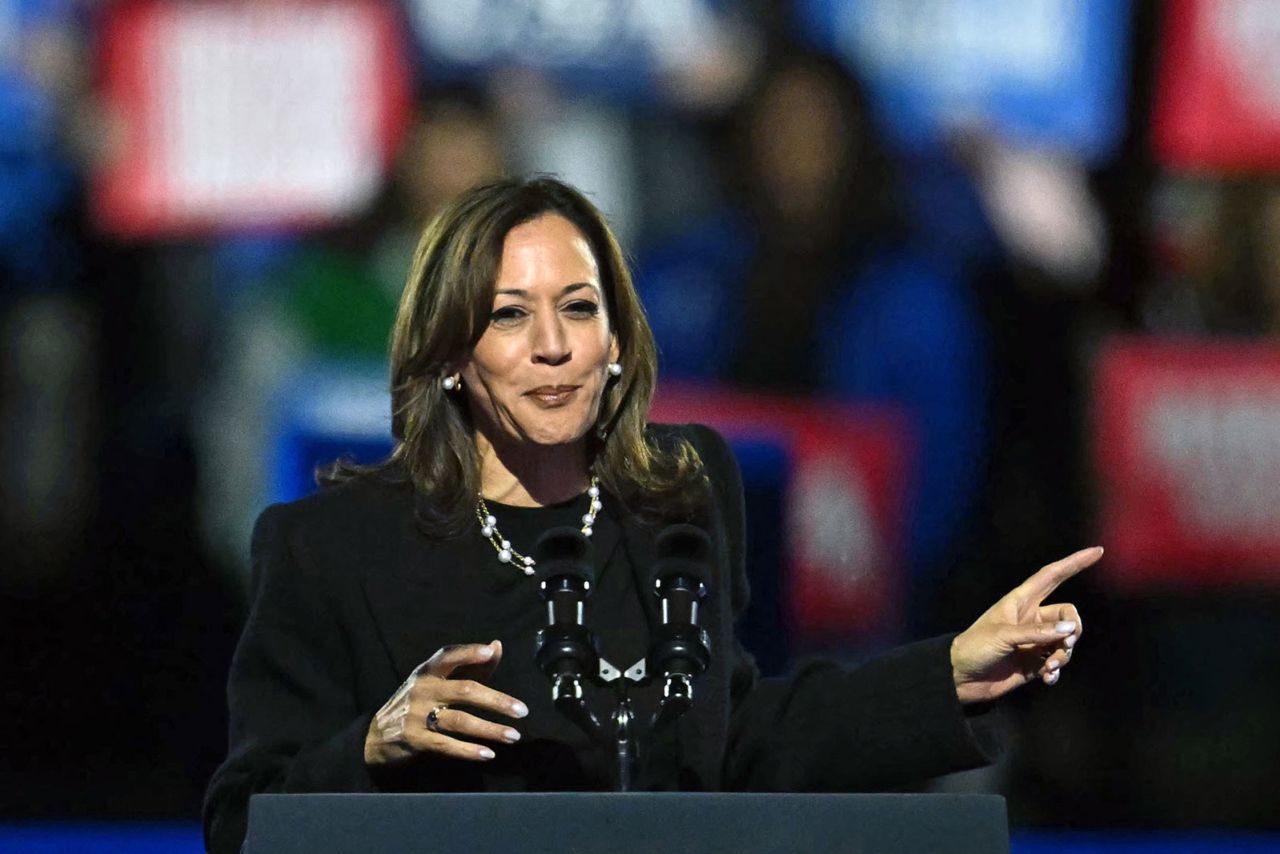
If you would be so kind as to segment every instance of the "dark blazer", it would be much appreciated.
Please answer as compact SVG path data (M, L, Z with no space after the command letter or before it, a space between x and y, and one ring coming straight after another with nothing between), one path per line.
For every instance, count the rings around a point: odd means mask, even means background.
M448 595L423 568L457 563L463 550L462 539L430 540L415 526L413 493L408 488L359 478L296 502L269 507L258 520L252 540L252 607L232 663L228 686L230 713L229 756L212 778L205 804L205 840L212 851L237 851L245 832L248 797L257 792L374 792L400 788L393 779L372 775L363 762L363 746L370 719L413 669L444 644L501 636L482 614L473 638L441 637L429 615L448 607ZM716 551L710 598L701 613L714 653L710 669L698 679L695 707L676 724L679 766L671 787L687 790L862 791L889 788L990 762L994 754L960 707L952 681L948 636L910 645L852 669L829 663L811 665L784 679L760 679L753 661L734 638L732 626L747 604L743 494L738 467L725 441L708 427L653 427L660 440L675 435L688 439L702 458L712 489L710 528ZM622 544L639 572L651 565L657 528L629 516L622 521ZM462 761L428 756L444 779L466 780ZM643 597L646 608L656 608L654 597Z

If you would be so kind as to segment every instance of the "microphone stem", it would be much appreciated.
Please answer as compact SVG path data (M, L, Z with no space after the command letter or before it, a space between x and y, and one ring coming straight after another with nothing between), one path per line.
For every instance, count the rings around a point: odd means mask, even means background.
M615 732L615 743L617 763L617 791L626 792L631 790L632 776L635 757L635 748L633 726L634 717L629 699L626 695L624 689L614 714Z

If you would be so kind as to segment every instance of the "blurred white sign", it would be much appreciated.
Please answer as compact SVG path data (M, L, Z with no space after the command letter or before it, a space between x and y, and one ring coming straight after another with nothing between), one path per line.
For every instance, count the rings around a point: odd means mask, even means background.
M108 31L106 100L123 124L122 146L101 177L98 208L107 225L117 231L146 233L273 224L310 224L358 212L376 193L391 142L388 135L403 107L405 85L397 71L391 16L382 5L358 2L260 3L150 5L121 14Z
M1241 88L1242 95L1258 102L1258 106L1272 113L1280 111L1280 3L1275 0L1226 0L1206 8L1212 16L1209 26L1225 48L1221 56L1235 68L1236 75L1250 84Z
M1135 337L1117 339L1103 348L1097 360L1094 409L1096 432L1093 441L1101 500L1100 541L1107 544L1108 556L1102 576L1128 588L1182 584L1218 586L1243 582L1280 583L1280 391L1280 346L1269 342L1256 343Z
M1178 484L1186 499L1176 506L1181 521L1213 536L1271 537L1280 521L1280 389L1175 384L1153 396L1145 424L1147 452L1169 483Z
M579 64L616 65L619 51L643 50L665 63L677 64L691 60L713 35L716 21L705 0L478 0L411 0L411 13L420 38L429 51L444 61L472 65L514 61L535 66Z
M799 472L792 487L789 530L796 536L793 545L800 563L814 567L835 589L855 590L874 582L886 558L876 530L874 514L857 470L845 459L834 458L818 461Z

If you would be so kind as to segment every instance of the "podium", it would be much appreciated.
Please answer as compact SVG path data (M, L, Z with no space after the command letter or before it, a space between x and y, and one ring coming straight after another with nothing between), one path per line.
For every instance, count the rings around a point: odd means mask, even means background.
M428 851L438 854L497 852L606 852L612 854L667 852L841 852L911 854L1009 854L1005 799L994 795L699 793L524 793L520 794L260 794L251 798L245 854L378 854L385 852Z

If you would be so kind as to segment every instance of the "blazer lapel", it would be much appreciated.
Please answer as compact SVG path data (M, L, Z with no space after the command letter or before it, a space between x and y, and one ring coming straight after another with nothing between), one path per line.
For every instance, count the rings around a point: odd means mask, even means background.
M459 638L444 637L439 626L426 619L426 614L439 613L442 604L457 600L458 576L448 568L462 566L467 559L456 540L431 541L415 531L411 538L397 540L390 561L370 561L362 580L367 602L397 674L402 679L443 645L460 642Z
M659 531L657 527L645 524L629 513L624 518L622 525L622 547L626 552L633 578L650 631L660 624L661 617L657 597L653 595L650 573L656 557L656 538Z

